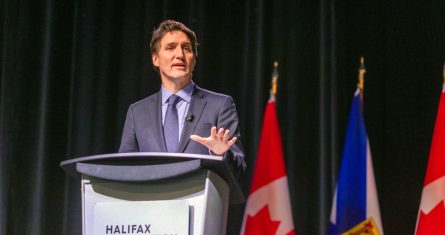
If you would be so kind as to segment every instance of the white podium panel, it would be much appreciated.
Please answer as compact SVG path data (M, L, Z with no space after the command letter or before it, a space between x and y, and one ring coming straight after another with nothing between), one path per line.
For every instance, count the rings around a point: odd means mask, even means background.
M229 187L223 179L211 171L205 170L200 170L193 173L180 177L155 181L141 182L130 182L112 181L90 177L86 175L82 175L83 235L122 234L174 234L178 235L185 234L195 235L202 234L225 234L227 220L229 193ZM150 231L150 233L141 233L141 231Z
M189 207L185 200L170 200L170 201L128 202L97 202L94 208L94 218L93 227L94 235L121 234L188 234L189 230Z

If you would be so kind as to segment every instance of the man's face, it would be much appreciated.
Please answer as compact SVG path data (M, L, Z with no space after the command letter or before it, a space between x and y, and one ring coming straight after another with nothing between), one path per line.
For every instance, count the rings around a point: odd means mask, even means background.
M160 43L158 52L152 54L152 61L154 66L158 67L161 77L162 81L168 80L168 82L181 83L187 82L191 79L194 68L196 61L191 42L185 33L181 31L173 31L165 34L161 40Z

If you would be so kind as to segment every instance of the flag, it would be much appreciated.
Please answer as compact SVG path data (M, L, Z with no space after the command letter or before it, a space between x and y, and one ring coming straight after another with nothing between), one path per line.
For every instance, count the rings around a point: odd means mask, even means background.
M344 235L379 235L380 233L377 228L377 226L374 221L373 218L370 218L365 220L356 226L349 230L341 234Z
M430 149L429 160L426 173L418 215L415 235L445 234L445 227L443 224L445 220L445 138L445 84L444 86L440 98L438 111L436 119L432 142Z
M258 153L251 186L245 209L241 233L245 235L286 235L295 234L292 216L291 206L288 187L288 183L283 156L282 146L279 128L276 111L276 105L273 96L266 106L263 123L263 127L260 139Z
M354 95L350 112L349 120L341 163L340 167L331 211L329 233L331 235L338 235L350 230L371 217L376 225L379 232L383 235L383 231L374 176L370 147L364 123L362 109L361 92L358 88Z

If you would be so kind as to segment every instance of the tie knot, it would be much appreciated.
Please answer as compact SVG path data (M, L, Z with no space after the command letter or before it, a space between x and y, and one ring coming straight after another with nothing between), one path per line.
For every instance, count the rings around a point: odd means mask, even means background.
M179 101L180 99L180 97L174 94L172 95L168 98L168 104L171 105L175 106Z

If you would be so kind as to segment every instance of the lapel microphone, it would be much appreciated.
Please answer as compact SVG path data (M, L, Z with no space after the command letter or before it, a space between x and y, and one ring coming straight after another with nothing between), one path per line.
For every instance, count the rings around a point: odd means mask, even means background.
M194 116L195 115L191 114L187 116L186 115L185 121L189 122L193 122L194 118Z

